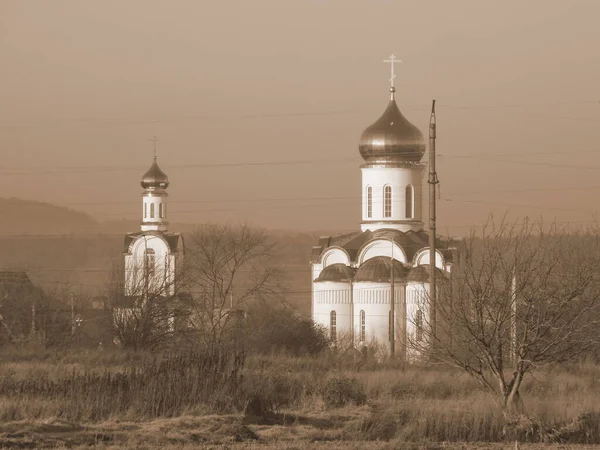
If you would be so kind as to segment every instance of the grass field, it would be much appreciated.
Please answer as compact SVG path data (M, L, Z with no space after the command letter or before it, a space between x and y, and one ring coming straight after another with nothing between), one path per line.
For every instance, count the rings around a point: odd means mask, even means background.
M479 391L475 382L464 374L447 368L411 368L371 367L357 372L337 365L328 358L293 358L284 356L248 357L242 370L235 361L225 358L212 365L190 355L179 358L109 351L51 352L35 349L14 349L0 351L0 446L22 448L97 446L107 448L266 448L353 448L376 449L399 448L515 448L515 439L524 448L537 448L541 445L557 448L573 448L577 444L600 444L600 367L592 364L547 370L527 379L522 391L527 415L507 424L501 412L488 395Z

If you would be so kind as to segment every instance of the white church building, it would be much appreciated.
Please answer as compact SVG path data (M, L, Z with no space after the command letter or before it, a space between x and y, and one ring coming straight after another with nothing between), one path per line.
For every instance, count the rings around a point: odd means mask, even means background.
M124 247L125 271L125 297L134 298L146 295L155 295L168 297L176 294L177 275L183 262L184 248L183 236L179 233L172 233L168 231L167 189L169 185L168 176L159 168L155 155L150 169L142 176L141 185L144 190L142 194L142 210L141 231L133 233L128 233L125 237Z
M392 76L391 98L382 116L362 133L359 143L359 151L365 163L360 166L362 174L361 203L362 219L360 231L336 237L326 236L320 238L317 246L313 247L311 256L312 280L312 319L327 328L332 342L337 342L344 336L350 336L353 346L359 349L368 348L377 343L389 348L392 338L399 352L409 336L413 339L423 339L423 326L429 322L428 294L429 286L429 234L424 230L423 213L423 183L425 164L421 162L426 150L423 134L403 116L396 103ZM451 256L446 242L436 239L436 266L440 273L449 274L451 267ZM391 304L392 278L391 264L394 268L394 309Z

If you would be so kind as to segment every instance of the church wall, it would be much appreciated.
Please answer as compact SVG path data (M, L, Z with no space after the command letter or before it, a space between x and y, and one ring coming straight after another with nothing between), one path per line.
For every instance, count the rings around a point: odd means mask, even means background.
M364 342L367 346L372 340L376 340L380 344L389 344L390 293L390 283L358 282L354 284L353 292L354 298L354 328L356 335L361 342L362 334L361 311L365 311L365 325ZM401 323L401 313L404 301L405 287L403 284L396 284L394 291L395 291L396 324ZM398 328L395 333L398 337Z
M384 222L407 221L413 223L399 224L387 224L390 226L383 226L379 224L363 224L363 230L369 229L373 230L386 227L399 229L405 231L412 229L416 230L422 228L422 184L423 170L421 166L414 167L362 167L362 221L380 221ZM406 197L405 192L407 185L413 185L414 195L413 205L414 213L412 218L406 216ZM388 184L392 190L392 198L391 217L384 217L384 188ZM372 189L372 214L369 218L368 211L367 189L370 185Z
M155 263L154 270L154 275L149 281L149 286L159 286L163 283L167 282L171 283L174 279L174 274L172 269L174 266L174 258L171 254L168 246L163 239L157 236L147 235L145 236L140 236L132 245L130 254L125 255L125 285L126 295L140 295L144 285L145 270L145 254L148 248L153 250Z
M430 322L429 313L429 283L409 282L406 287L406 298L407 334L409 342L417 338L419 321L417 315L420 310L422 314L423 340L426 338L426 332ZM416 356L414 349L409 349L408 356Z
M336 311L336 332L338 336L349 333L351 329L352 305L352 292L351 283L345 282L317 282L313 284L313 311L312 315L313 319L316 323L325 327L330 328L331 318L331 311Z

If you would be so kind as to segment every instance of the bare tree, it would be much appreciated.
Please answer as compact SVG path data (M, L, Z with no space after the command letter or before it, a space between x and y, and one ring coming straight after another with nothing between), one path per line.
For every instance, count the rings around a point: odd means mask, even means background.
M240 320L245 313L244 309L250 300L261 302L280 297L281 291L281 271L274 265L274 245L263 230L254 229L246 225L235 226L218 224L206 224L198 227L187 240L185 270L186 285L190 291L193 299L189 319L189 328L188 337L194 342L210 349L215 349L221 346L225 337L240 334Z
M179 306L179 295L183 288L182 279L182 272L178 272L177 276L170 280L165 277L153 277L143 262L127 268L128 283L125 282L123 266L117 265L112 272L107 287L109 300L113 313L113 332L115 339L119 344L136 350L156 348L169 340L175 333L175 323L181 313Z
M573 360L599 343L598 316L600 305L600 281L596 272L600 266L600 232L595 226L577 233L569 233L553 225L545 230L542 224L526 222L519 224L501 224L497 227L490 221L480 237L473 233L458 246L451 276L444 276L438 285L437 330L435 337L431 332L431 323L420 324L422 336L407 336L410 350L424 354L433 349L433 358L464 370L478 381L482 388L493 395L506 413L521 411L522 405L520 389L525 375L544 366Z

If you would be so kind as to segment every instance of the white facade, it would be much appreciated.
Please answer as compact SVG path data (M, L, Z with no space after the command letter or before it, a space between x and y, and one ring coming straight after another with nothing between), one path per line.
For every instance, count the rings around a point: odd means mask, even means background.
M361 231L374 230L385 228L406 231L412 230L416 231L423 228L422 211L422 191L423 165L408 165L404 167L374 166L366 165L361 168L362 174L362 216Z
M164 189L160 190L146 190L142 195L142 218L141 231L167 231L168 227L167 212L167 201L168 195Z

